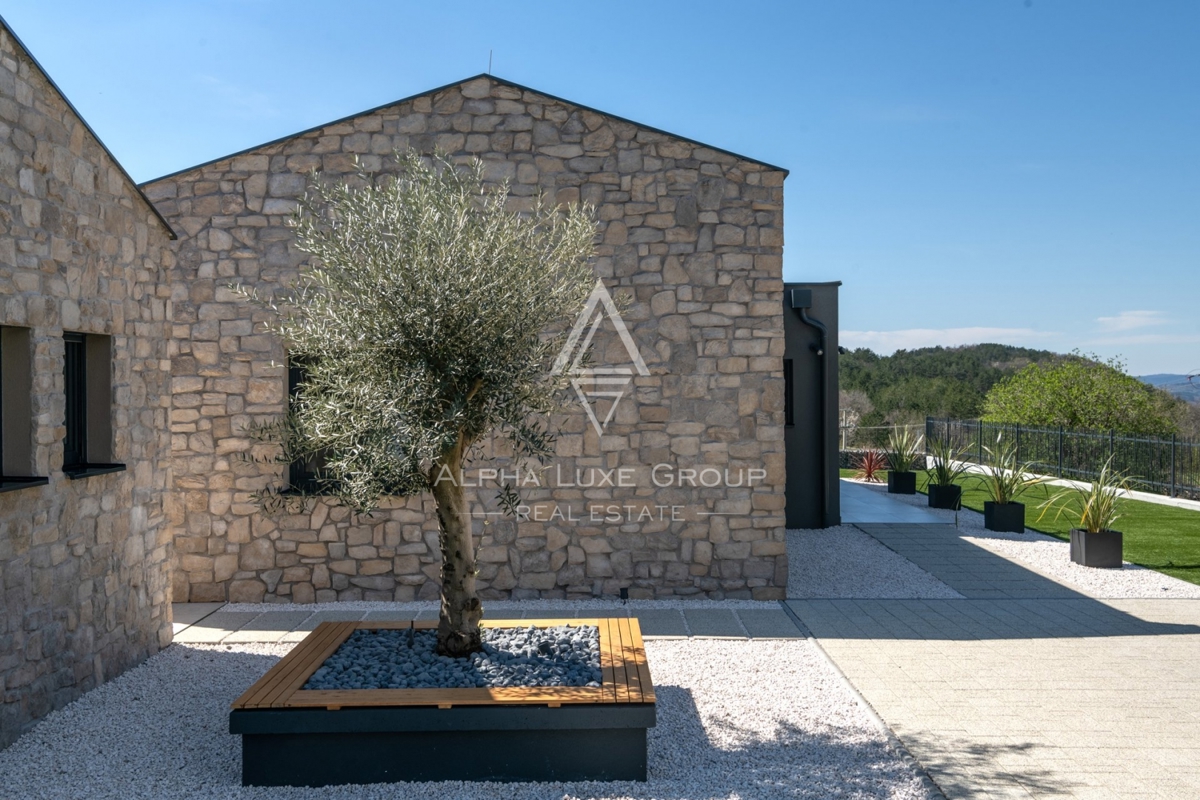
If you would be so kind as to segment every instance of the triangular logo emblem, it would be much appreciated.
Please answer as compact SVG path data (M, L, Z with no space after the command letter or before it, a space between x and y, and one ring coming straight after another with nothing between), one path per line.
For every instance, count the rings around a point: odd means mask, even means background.
M555 370L566 373L597 434L601 435L607 425L614 417L619 403L632 383L634 374L647 377L650 373L610 294L599 278L555 363ZM606 318L610 321L629 356L629 365L607 365L585 366L595 333ZM599 405L603 400L611 403L602 419L598 413Z

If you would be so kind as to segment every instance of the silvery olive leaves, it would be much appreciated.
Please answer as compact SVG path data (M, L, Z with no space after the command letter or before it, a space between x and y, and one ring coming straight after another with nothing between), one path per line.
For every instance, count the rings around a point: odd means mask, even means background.
M457 446L467 453L493 434L508 439L515 459L543 459L553 452L554 434L548 426L549 415L563 408L565 379L553 366L566 332L596 282L589 264L597 227L587 206L556 207L538 198L531 213L507 209L507 186L485 188L481 161L458 165L445 156L424 157L412 151L400 155L396 177L362 174L352 183L323 180L315 174L293 220L297 248L310 255L292 289L267 298L239 286L242 295L274 312L267 328L283 340L291 361L304 365L304 375L282 420L257 426L251 433L279 446L275 461L286 464L317 460L323 464L307 494L334 496L359 513L369 512L383 495L413 495L428 490L438 477L436 467ZM265 507L282 497L277 491L259 495ZM511 487L501 494L502 504L514 504Z

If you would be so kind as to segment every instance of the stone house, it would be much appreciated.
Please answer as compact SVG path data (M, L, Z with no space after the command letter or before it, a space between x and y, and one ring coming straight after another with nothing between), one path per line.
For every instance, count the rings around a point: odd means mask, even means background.
M0 450L0 748L15 739L39 717L141 661L170 642L171 529L163 504L170 481L170 405L171 229L7 26L0 22Z
M306 255L296 249L288 221L314 169L329 178L385 175L395 171L394 150L443 151L458 159L481 158L490 183L508 182L511 208L525 209L538 191L560 203L587 202L596 208L599 226L594 270L609 292L631 298L619 321L604 319L592 349L608 363L639 361L628 393L605 426L585 403L566 419L550 479L527 491L532 513L520 521L496 517L485 472L473 506L478 517L480 585L485 598L613 596L625 588L631 597L783 598L787 573L784 524L783 170L483 74L150 181L142 187L179 235L170 272L173 489L167 511L175 534L175 601L288 602L433 599L439 576L436 522L430 498L391 499L373 516L360 518L320 500L300 513L265 514L252 498L255 491L289 481L288 469L244 458L257 444L246 435L247 424L283 413L289 392L284 345L262 331L263 312L246 304L230 287L237 283L269 293L292 282ZM626 326L632 346L618 334Z

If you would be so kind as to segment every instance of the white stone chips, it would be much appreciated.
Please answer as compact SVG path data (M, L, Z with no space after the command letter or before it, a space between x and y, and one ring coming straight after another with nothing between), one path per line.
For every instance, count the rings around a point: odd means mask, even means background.
M900 598L959 599L963 596L929 573L885 546L872 537L850 524L825 529L807 530L791 530L787 532L789 562L788 598Z
M397 784L319 789L243 788L240 784L240 741L227 732L229 704L288 650L288 645L175 646L53 715L0 755L5 797L38 798L343 798L659 798L881 798L907 800L926 797L918 776L889 748L886 738L809 642L694 640L645 643L658 692L658 726L650 731L650 780L646 783L535 784Z

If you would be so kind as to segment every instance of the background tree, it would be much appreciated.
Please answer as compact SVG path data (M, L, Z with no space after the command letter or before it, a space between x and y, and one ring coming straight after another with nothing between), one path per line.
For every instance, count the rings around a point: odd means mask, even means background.
M1107 430L1130 434L1168 436L1177 432L1185 406L1181 401L1125 373L1123 363L1117 359L1103 361L1094 356L1088 358L1081 357L1058 363L1035 363L995 385L985 398L983 419L994 422Z
M324 462L315 493L335 496L358 513L370 513L381 496L432 492L437 508L442 569L438 652L462 657L480 648L482 607L477 594L474 539L461 474L482 439L495 433L508 438L516 459L543 458L552 452L553 436L544 420L561 406L563 378L552 368L567 326L581 309L596 280L588 263L596 230L588 210L576 206L564 211L539 202L531 214L506 211L507 189L485 191L479 160L462 169L441 156L428 161L409 151L396 178L361 175L355 185L322 181L315 176L294 220L297 246L311 256L292 291L267 299L247 295L275 311L271 327L307 372L286 418L259 431L279 444L284 464L320 455Z
M998 344L979 344L951 348L935 347L897 351L889 356L881 356L866 348L857 348L839 358L839 382L842 389L865 391L874 409L862 415L859 424L865 427L895 423L922 422L926 416L961 418L979 417L986 392L1000 380L1035 362L1056 362L1072 358L1051 352Z

